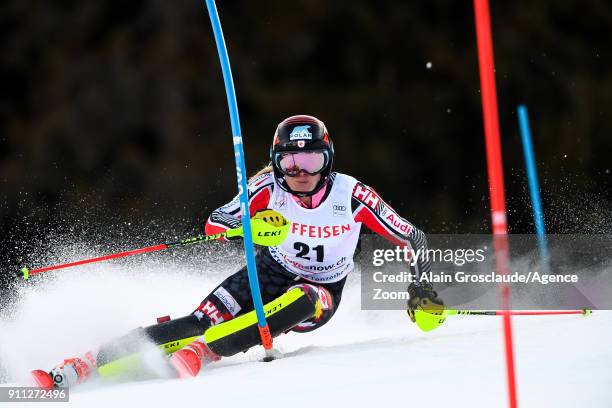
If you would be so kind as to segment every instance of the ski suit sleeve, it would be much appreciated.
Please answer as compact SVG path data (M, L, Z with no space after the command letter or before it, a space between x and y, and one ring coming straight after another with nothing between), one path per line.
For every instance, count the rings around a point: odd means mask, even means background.
M239 197L237 194L230 202L214 210L210 215L205 225L205 234L214 234L221 233L231 228L235 228L241 226L240 211L240 202ZM251 217L259 210L267 208L271 197L274 186L273 178L270 173L265 173L249 182L247 187L249 200L249 212Z
M413 254L426 254L427 248L427 241L425 233L397 214L395 210L381 199L379 195L370 187L358 182L354 187L352 199L351 203L352 211L355 221L365 224L367 228L395 244L401 246L406 246L411 250ZM421 256L417 256L417 261L411 269L417 279L424 273L429 273L431 269L431 262L428 256L425 255Z

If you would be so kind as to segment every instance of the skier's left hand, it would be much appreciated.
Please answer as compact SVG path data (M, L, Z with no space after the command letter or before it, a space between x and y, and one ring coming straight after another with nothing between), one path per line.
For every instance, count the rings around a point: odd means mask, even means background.
M416 322L414 310L421 310L433 314L441 314L444 309L444 302L438 297L437 293L429 282L411 282L408 288L409 298L407 305L407 312L412 322Z

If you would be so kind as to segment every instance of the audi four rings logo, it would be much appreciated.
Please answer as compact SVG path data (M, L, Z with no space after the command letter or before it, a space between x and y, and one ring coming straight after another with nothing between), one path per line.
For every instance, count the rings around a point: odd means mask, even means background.
M336 216L341 216L345 214L346 210L346 206L342 204L334 203L333 206L333 214Z

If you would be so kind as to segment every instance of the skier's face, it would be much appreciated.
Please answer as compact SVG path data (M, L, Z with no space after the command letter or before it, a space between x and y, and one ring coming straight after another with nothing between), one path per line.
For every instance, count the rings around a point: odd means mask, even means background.
M302 171L296 176L292 177L285 175L284 177L290 189L297 192L308 192L314 190L321 177L321 174L310 175Z

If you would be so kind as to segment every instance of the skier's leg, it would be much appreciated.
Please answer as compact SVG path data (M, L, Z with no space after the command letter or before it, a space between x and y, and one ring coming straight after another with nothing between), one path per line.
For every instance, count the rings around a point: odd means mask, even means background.
M83 382L98 376L109 377L123 374L128 371L134 371L139 362L139 358L145 344L153 343L160 346L164 353L169 354L183 347L202 335L210 325L210 321L199 319L192 314L187 316L163 322L143 328L134 329L125 335L107 342L95 350L91 350L79 356L65 360L52 369L49 373L39 370L32 371L32 376L38 385L45 388L54 387L69 387Z
M174 353L171 358L171 362L181 377L198 375L202 364L212 361L211 356L215 356L217 360L222 356L230 356L245 351L261 342L256 314L254 310L227 321L210 327L203 335L188 346ZM299 323L317 314L317 300L312 297L313 291L304 286L297 286L263 306L271 336L275 337L289 330Z
M275 266L263 263L266 259L265 254L259 259L258 269L264 302L264 310L272 337L291 330L302 332L314 330L329 321L339 305L345 280L328 284L319 284L307 283L283 270L278 270ZM221 287L228 298L222 301L218 297L209 296L195 312L202 311L199 315L213 317L219 322L207 329L203 336L192 343L217 356L229 356L246 351L253 346L261 344L256 315L253 309L245 268L229 278L214 291L213 296ZM187 347L173 354L171 361L181 376L194 376L199 372L202 362L201 357L202 353ZM230 310L239 309L240 313L233 314ZM210 361L209 357L204 362Z
M273 337L292 330L300 332L310 331L320 327L328 321L334 313L340 301L344 280L331 284L320 285L311 283L299 283L291 286L280 296L264 305L264 310L271 333ZM256 345L260 344L260 340L255 311L251 311L236 317L232 320L210 327L198 341L204 342L209 350L220 356L230 356L239 352L243 352Z
M229 277L201 302L200 306L188 316L143 328L138 328L126 334L80 356L65 360L48 372L37 370L31 372L35 380L42 387L50 386L65 387L80 383L98 375L106 377L123 373L138 363L138 355L147 341L159 345L165 353L170 354L191 344L190 350L198 356L198 362L216 361L219 357L208 352L205 343L203 346L193 342L210 327L251 311L253 306L249 288L247 268L245 267ZM262 288L262 297L264 302L268 302L283 294L292 281L294 277L286 272L266 255L260 253L257 258L259 277Z
M202 364L211 361L209 352L218 356L230 356L260 343L260 338L249 285L247 269L243 268L220 284L209 296L205 298L193 314L200 319L209 319L212 327L200 338L189 346L177 352L172 356L171 361L180 376L192 376L198 373ZM299 278L287 272L269 256L268 251L264 250L257 255L258 276L269 327L273 336L288 331L297 324L315 314L316 299L311 298L311 293L303 287L289 295L285 293Z
M328 284L301 283L290 288L297 287L302 287L310 293L310 297L316 300L316 310L313 316L295 325L291 330L295 332L308 332L316 329L328 322L335 313L340 303L342 291L346 280L346 277L340 281Z
M230 356L258 344L260 339L248 283L247 270L243 268L228 278L203 300L200 305L191 315L144 328L139 328L92 351L75 358L66 360L51 371L55 386L70 386L84 381L96 375L109 376L119 374L134 363L133 357L137 355L147 340L158 345L168 354L173 353L172 362L179 375L195 375L199 371L201 364L216 361L222 356ZM294 285L297 279L264 255L258 257L258 270L269 327L273 336L292 330L302 332L313 330L326 323L337 310L345 280L327 285L302 284ZM49 383L49 378L38 378L37 374L49 377L47 373L37 369L33 374L41 387ZM235 318L240 318L237 322L215 326Z
M138 366L140 355L144 345L152 342L160 347L166 354L170 354L188 345L201 336L210 326L232 318L231 310L238 314L240 308L227 308L223 302L227 302L227 294L221 285L210 295L201 304L192 314L186 316L143 328L134 329L125 335L110 341L95 349L76 357L65 360L56 366L49 373L39 369L32 371L32 376L36 384L44 388L61 387L70 387L98 376L110 377L134 371L134 366ZM240 271L230 277L225 281L239 281L243 279ZM213 361L219 358L211 355L210 360Z
M217 361L219 357L209 352L206 346L193 342L211 326L233 318L233 316L252 308L248 286L248 278L245 267L228 278L211 293L192 314L176 319L143 328L138 328L130 332L80 356L64 360L49 372L38 370L31 372L35 382L42 387L68 387L81 383L99 375L107 378L135 371L140 364L139 358L144 345L151 342L159 346L165 353L170 354L189 345L191 350L198 355L198 361ZM226 286L241 302L236 300L225 288Z

